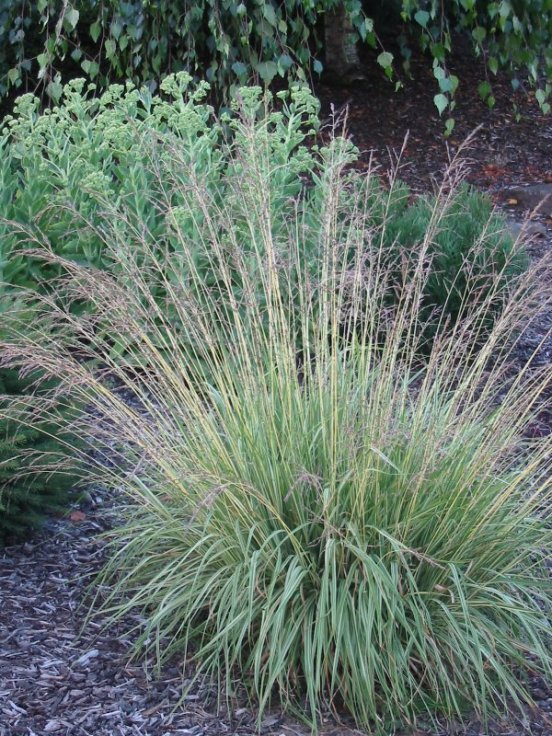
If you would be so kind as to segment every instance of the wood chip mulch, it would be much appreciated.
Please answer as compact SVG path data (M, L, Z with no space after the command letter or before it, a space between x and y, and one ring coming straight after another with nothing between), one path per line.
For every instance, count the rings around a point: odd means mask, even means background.
M103 489L95 489L88 492L66 517L52 520L30 541L4 549L0 554L0 736L247 736L257 733L263 736L306 736L311 732L307 726L277 712L268 713L258 728L254 709L241 702L231 709L217 700L218 693L212 686L195 686L183 697L183 690L188 683L187 673L179 662L166 666L158 677L153 672L152 662L130 660L131 640L124 632L141 623L139 617L130 615L116 627L105 628L101 620L94 619L84 627L88 586L105 559L104 542L97 536L121 521L121 498ZM441 729L403 730L399 736L474 736L484 733L488 736L550 736L552 732L552 689L537 676L531 679L531 691L538 707L526 712L524 719L493 724L492 729L484 732L476 720L462 730L449 724ZM321 725L320 736L363 736L346 722L339 724L329 718Z
M226 714L217 709L215 693L204 688L192 690L175 712L174 707L181 699L187 675L178 664L166 667L160 678L153 677L151 663L129 661L131 642L122 632L141 622L129 616L119 627L105 629L101 622L93 620L83 628L88 608L83 604L89 584L102 565L104 544L97 536L118 521L117 499L103 489L92 492L65 518L50 521L42 532L29 542L4 549L0 555L0 736L168 736L212 736L255 733L255 713L245 708Z

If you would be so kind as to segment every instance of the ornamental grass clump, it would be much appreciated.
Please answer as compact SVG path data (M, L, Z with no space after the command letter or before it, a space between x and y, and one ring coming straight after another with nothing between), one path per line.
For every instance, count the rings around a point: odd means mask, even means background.
M138 609L144 628L134 631L137 652L152 651L161 663L173 655L195 661L197 676L213 678L230 698L239 682L263 711L270 705L301 709L314 725L325 712L350 713L360 728L387 734L397 725L476 711L481 717L525 703L524 672L551 674L549 577L545 565L551 539L545 518L551 498L550 436L526 442L523 433L549 394L552 368L527 365L516 377L507 373L513 348L538 311L550 305L549 279L536 293L534 271L505 287L499 270L493 275L483 298L467 299L454 326L442 320L427 356L420 305L431 269L431 246L454 197L449 178L437 196L428 225L401 282L382 254L385 234L372 222L373 186L351 188L348 174L349 144L337 137L321 154L316 195L317 217L298 196L284 217L271 207L269 183L278 175L266 153L266 138L252 131L247 148L236 150L235 171L221 198L190 179L179 189L175 176L152 204L168 219L171 241L151 239L122 201L105 202L99 235L119 267L113 274L66 262L46 248L33 254L66 269L53 297L43 297L44 313L57 324L56 339L11 344L7 349L12 361L35 365L64 380L65 389L90 406L81 419L80 434L111 462L98 462L94 474L128 494L127 522L109 532L111 554L97 599L114 620ZM162 178L179 160L175 142L158 140L146 156ZM112 352L113 338L133 347L132 361ZM482 338L486 314L499 303L506 306ZM78 317L71 304L82 299L95 307Z

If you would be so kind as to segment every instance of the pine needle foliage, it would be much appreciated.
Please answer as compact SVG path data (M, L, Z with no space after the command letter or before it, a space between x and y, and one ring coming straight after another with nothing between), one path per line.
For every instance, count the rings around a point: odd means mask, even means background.
M75 439L68 430L69 412L59 403L47 398L55 386L55 382L41 380L40 372L22 377L15 369L0 368L0 546L17 542L31 535L32 531L40 527L49 515L67 510L71 487L76 483L76 464L71 472L67 462L71 454L69 447L75 444ZM6 343L6 321L17 321L20 328L29 315L20 310L17 319L14 315L14 309L0 314L4 321L0 335L0 342ZM5 302L16 303L4 293Z
M449 320L454 322L461 317L466 300L477 298L480 293L485 290L489 273L501 273L505 283L528 267L527 254L520 248L514 251L512 237L505 229L505 222L493 214L492 201L463 182L455 193L445 215L441 220L428 249L431 259L432 271L427 280L420 309L424 322L430 322L431 313L438 314L444 307ZM404 206L391 214L385 228L385 241L388 257L404 267L406 262L412 273L416 267L418 250L417 245L423 242L432 218L435 201L432 196L423 196L410 206ZM487 316L487 324L491 325L494 309ZM436 327L429 323L428 328L431 333Z
M369 171L362 186L350 186L351 145L337 137L319 155L314 189L306 187L275 209L276 184L285 173L271 152L268 120L244 115L237 129L231 168L222 188L207 188L196 177L187 149L171 137L159 137L142 155L159 184L148 205L166 218L171 238L151 238L147 225L124 201L104 201L101 228L92 223L119 268L112 274L66 262L46 248L35 255L66 269L66 280L58 284L56 300L43 299L45 317L56 322L55 341L33 340L11 345L8 358L61 379L65 389L95 408L81 417L80 432L113 462L97 464L99 480L122 487L129 496L128 522L111 532L111 554L97 599L114 620L135 609L143 613L144 628L134 631L137 652L151 651L161 663L172 655L195 660L198 674L221 682L228 698L241 682L263 711L270 705L303 709L315 727L326 710L351 713L359 727L382 735L423 718L460 717L475 710L481 718L528 701L523 674L529 670L552 674L549 618L551 593L546 561L552 535L542 512L551 501L550 436L527 442L523 434L551 387L552 367L528 367L508 378L508 367L516 341L540 310L550 305L550 279L535 293L535 272L529 271L504 289L501 269L492 274L483 295L468 283L457 323L438 322L428 355L422 303L431 274L432 244L457 196L453 170L436 196L423 237L414 241L402 282L385 257L387 218L374 225L374 213L388 208L390 194L373 186ZM134 347L132 361L112 353L112 337ZM72 301L87 299L95 308L79 317L71 312ZM500 303L491 331L482 326Z

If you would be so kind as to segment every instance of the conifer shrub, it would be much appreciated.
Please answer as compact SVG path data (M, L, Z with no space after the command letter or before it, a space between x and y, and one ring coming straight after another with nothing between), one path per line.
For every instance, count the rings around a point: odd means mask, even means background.
M434 334L439 320L448 320L452 325L460 319L467 301L481 298L488 287L490 274L500 274L505 285L528 267L528 256L522 248L514 249L513 236L506 230L503 218L494 214L491 200L463 182L454 192L445 216L441 217L429 244L428 254L431 264L423 297L419 307L423 321L428 323L430 333ZM385 249L391 262L395 262L398 271L406 269L410 276L416 267L419 248L432 224L437 198L425 195L400 211L393 211L389 214L385 228ZM501 307L499 303L486 317L488 327Z
M62 402L48 398L58 383L54 380L43 381L43 371L36 371L22 377L16 369L0 367L0 546L24 539L41 526L49 515L67 511L71 488L75 486L77 471L77 441L69 430L69 419L72 413ZM30 331L29 323L34 313L16 307L16 302L3 293L2 325L0 329L0 344L3 350L7 350L8 334L13 329Z
M190 174L194 165L185 142L161 139L143 151L150 175L159 182L155 204L168 236L151 238L148 207L140 220L132 201L104 199L96 227L114 270L89 269L45 250L47 264L66 271L55 300L44 298L43 316L56 338L12 344L7 359L44 372L94 409L80 417L80 434L117 462L97 465L95 480L124 489L129 499L126 523L110 532L111 554L96 599L110 622L137 610L144 627L134 630L137 654L149 650L160 663L173 656L196 662L196 675L220 683L228 700L242 686L258 704L259 719L270 704L301 711L316 725L326 712L350 712L360 728L382 735L430 719L463 718L474 711L482 718L529 702L525 679L529 671L551 677L549 555L552 539L545 516L552 494L548 463L552 451L550 435L526 442L523 435L551 388L552 367L528 365L505 384L513 342L552 299L549 265L541 264L538 294L534 269L515 281L505 293L501 270L491 271L485 292L465 302L453 329L439 324L424 363L418 360L426 329L420 309L433 274L430 253L456 199L447 183L437 195L429 222L400 282L387 255L388 193L379 195L369 171L361 181L347 169L354 153L347 142L336 138L319 155L312 186L272 207L283 165L271 155L270 119L245 118L239 124L223 197ZM124 358L110 351L112 335L134 347L132 374ZM89 300L94 310L76 316L71 310L73 300ZM129 401L103 377L115 378L135 400ZM506 304L483 330L498 301Z

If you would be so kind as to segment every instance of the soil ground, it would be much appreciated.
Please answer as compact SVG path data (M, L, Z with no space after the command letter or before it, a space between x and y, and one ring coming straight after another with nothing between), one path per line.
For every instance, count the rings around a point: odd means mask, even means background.
M451 114L457 123L448 140L443 137L445 114L439 117L432 98L438 91L429 58L415 57L411 63L413 78L400 77L403 88L394 93L394 83L388 82L368 51L362 71L364 78L346 87L335 87L320 83L316 92L322 103L322 117L329 121L332 104L338 112L347 107L347 128L352 139L364 154L365 161L372 155L383 171L396 162L396 155L403 148L400 176L416 191L427 191L442 175L450 156L454 155L466 139L477 130L465 155L469 166L468 181L482 189L497 193L511 186L552 181L552 120L541 113L533 92L524 90L514 93L509 79L503 75L491 78L496 105L491 110L479 97L476 86L486 77L483 65L466 54L459 53L450 61L450 70L461 79L456 95L456 108ZM516 121L515 105L521 117Z

